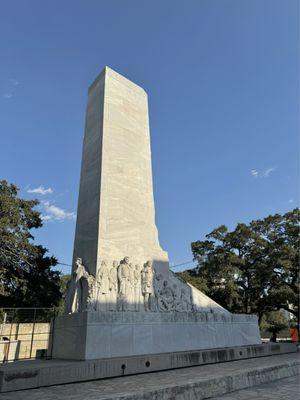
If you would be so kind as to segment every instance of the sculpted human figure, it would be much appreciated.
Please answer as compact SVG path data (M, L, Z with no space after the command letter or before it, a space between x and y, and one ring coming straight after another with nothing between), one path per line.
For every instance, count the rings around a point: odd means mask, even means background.
M174 299L173 292L171 288L168 283L168 281L164 280L162 289L158 300L159 306L159 310L162 311L170 311L174 310Z
M98 304L99 302L101 291L101 286L102 274L100 269L98 269L96 274L95 283L95 298L97 302Z
M87 310L94 311L95 311L97 306L96 301L95 293L96 281L94 277L95 276L89 275L87 278L88 289L87 304Z
M133 271L134 285L134 301L135 311L139 311L140 307L141 293L141 268L139 265L135 265L135 267Z
M101 266L101 293L104 294L108 294L109 290L109 273L106 262L104 261L102 261Z
M141 273L141 278L142 292L144 299L144 305L145 311L150 311L151 309L152 298L154 293L153 283L154 277L154 270L150 261L147 261L144 265L144 267Z
M117 260L113 261L113 265L109 272L108 279L109 277L109 288L110 292L109 299L109 310L111 311L115 311L117 306L118 285L118 266L119 264Z
M179 312L183 312L192 311L192 306L191 299L187 292L186 288L181 288L179 292L179 290L177 290L177 284L172 287L176 286L176 287L173 293L175 310Z
M130 284L131 286L130 279L131 274L130 271L130 261L129 257L125 257L120 263L117 273L118 279L118 288L119 302L118 309L122 311L126 311L128 308L128 295L130 291Z
M182 288L181 290L180 303L179 307L179 311L192 311L192 306L190 297L186 292L186 290Z
M86 270L82 263L82 258L77 258L75 263L75 267L73 271L71 281L68 286L67 293L66 297L67 311L68 312L74 313L82 311L87 307L87 302L89 294L88 278L91 276L89 274Z
M107 306L109 294L109 281L107 265L105 261L102 261L99 269L97 272L96 280L97 282L97 309L101 311L105 311L107 310Z
M127 309L130 311L135 311L135 289L134 285L135 279L134 274L135 268L132 263L129 263L129 281L127 287L127 292L126 296L127 300Z

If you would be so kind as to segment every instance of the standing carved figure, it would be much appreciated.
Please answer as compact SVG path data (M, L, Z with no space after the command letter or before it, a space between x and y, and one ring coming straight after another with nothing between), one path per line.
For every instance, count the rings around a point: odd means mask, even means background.
M126 296L127 302L127 310L130 311L135 311L135 297L134 276L134 271L135 269L132 263L129 263L129 281L127 287L127 292Z
M71 280L68 286L67 291L66 300L67 312L72 313L84 311L87 307L87 303L89 292L89 283L88 279L90 276L82 263L82 258L77 258L75 263L75 267L73 271Z
M192 310L191 298L188 295L185 289L182 288L181 291L180 301L176 308L178 312L179 311L185 312L189 311L193 311Z
M151 308L152 299L154 292L153 284L154 274L154 270L150 261L147 261L144 265L144 267L141 274L141 278L142 292L144 299L144 305L145 311L151 311L152 306Z
M94 293L96 305L96 308L99 312L100 308L100 304L101 290L101 286L102 274L100 269L98 269L96 275L95 284Z
M116 311L117 304L118 286L118 265L119 265L118 261L113 261L113 265L109 272L109 288L110 292L109 299L109 310L112 311Z
M129 261L130 261L129 257L125 257L120 263L117 274L118 278L118 295L119 293L118 309L122 311L126 311L128 308L128 299L130 292L130 285L131 287L130 276L131 276L130 269Z
M139 311L140 307L141 293L141 269L139 265L135 265L135 269L133 270L134 284L134 299L135 311Z
M109 291L109 279L108 274L107 265L105 261L102 261L99 269L97 272L97 309L101 311L107 311L107 306Z

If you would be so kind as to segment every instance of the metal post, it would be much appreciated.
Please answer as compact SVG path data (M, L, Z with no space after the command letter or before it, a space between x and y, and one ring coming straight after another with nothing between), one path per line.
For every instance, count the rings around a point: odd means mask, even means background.
M2 337L3 331L3 329L6 323L7 316L7 312L4 312L4 316L3 321L1 325L1 332L0 336Z
M10 344L12 332L12 328L15 315L16 309L14 309L13 316L12 320L10 324L9 342L8 345L7 353L4 361L9 361L9 358Z
M54 338L54 334L55 322L56 317L54 314L54 316L50 322L50 327L48 343L48 348L50 343L50 349L49 353L50 353L48 357L48 349L46 355L47 359L52 359L53 347Z
M35 326L36 314L36 309L35 307L34 312L33 325L31 338L30 353L30 358L32 358L32 351L33 347L34 335Z

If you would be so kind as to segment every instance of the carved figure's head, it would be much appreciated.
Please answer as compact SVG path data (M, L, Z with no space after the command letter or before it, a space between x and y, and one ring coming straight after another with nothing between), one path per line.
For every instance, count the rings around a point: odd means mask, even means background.
M129 264L130 260L130 259L127 255L122 261L122 263Z
M115 269L118 265L119 264L118 261L114 260L113 262L113 266Z
M81 266L82 264L82 258L77 257L76 262L76 266Z

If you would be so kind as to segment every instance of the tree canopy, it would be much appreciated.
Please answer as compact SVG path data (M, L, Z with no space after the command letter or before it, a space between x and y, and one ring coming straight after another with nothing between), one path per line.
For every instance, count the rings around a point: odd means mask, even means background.
M282 309L289 311L299 321L299 286L300 212L297 208L283 215L278 214L272 215L260 220L255 220L247 224L239 223L233 231L229 231L227 227L223 225L214 230L206 236L206 240L193 242L191 246L194 258L198 264L195 269L181 273L182 277L202 290L220 304L232 312L243 313L256 313L260 321L265 312Z
M52 269L57 263L57 259L53 256L45 256L48 250L40 245L35 245L32 230L42 227L42 222L41 215L35 208L38 204L38 200L26 200L18 197L18 187L3 180L0 183L0 307L51 307L57 305L61 299L60 282L60 273Z
M278 310L280 311L270 311L264 314L261 324L261 328L271 333L272 333L272 337L269 339L273 342L277 342L277 334L281 331L286 328L288 328L288 321L282 310Z

